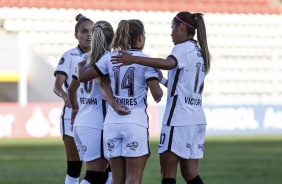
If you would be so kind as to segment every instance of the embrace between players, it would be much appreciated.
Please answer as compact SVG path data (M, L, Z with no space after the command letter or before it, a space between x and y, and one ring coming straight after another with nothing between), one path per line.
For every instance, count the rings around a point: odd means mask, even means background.
M192 103L192 101L202 102L202 94L204 87L204 79L210 68L210 55L207 43L205 26L202 13L179 12L172 20L171 27L171 36L174 46L167 59L155 58L150 58L142 52L146 38L143 23L138 19L121 20L115 32L108 21L98 21L94 24L91 20L80 14L76 17L75 36L79 43L77 47L65 52L60 60L55 72L56 79L53 91L64 100L64 104L60 124L67 157L67 171L65 184L78 184L83 161L86 166L86 173L80 184L141 184L143 171L150 153L147 106L147 94L149 88L153 98L158 103L164 95L159 83L167 87L167 101L160 134L159 150L162 184L175 184L178 162L183 177L187 184L204 184L198 173L198 165L199 159L203 158L206 124L205 114L201 103ZM168 70L168 79L163 77L161 69ZM197 30L197 41L193 39Z

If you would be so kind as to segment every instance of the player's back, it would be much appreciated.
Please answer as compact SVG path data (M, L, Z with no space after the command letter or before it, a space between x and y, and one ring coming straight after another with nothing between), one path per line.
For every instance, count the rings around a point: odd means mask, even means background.
M148 116L146 111L147 107L147 96L148 90L147 81L158 77L157 71L153 68L136 64L119 67L118 64L113 64L109 61L109 76L111 80L111 85L113 92L113 94L117 102L127 106L130 110L131 114L125 116L121 116L116 113L110 108L106 117L105 124L110 123L114 123L119 121L125 123L136 123L148 127ZM132 49L127 51L136 56L148 57L139 49ZM115 52L110 55L115 55L120 54L117 52Z

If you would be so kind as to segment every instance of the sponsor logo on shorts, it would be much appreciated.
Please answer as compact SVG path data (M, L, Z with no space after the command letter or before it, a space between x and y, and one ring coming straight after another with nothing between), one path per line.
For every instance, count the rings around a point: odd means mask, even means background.
M200 150L204 151L204 144L199 144L198 147L198 149L202 149Z
M62 57L59 62L59 65L63 64L65 60L64 57Z
M138 146L138 142L134 141L129 143L128 144L127 142L126 147L129 147L131 150L136 151L136 149Z
M87 147L84 145L82 146L83 150L83 154L84 153L87 151Z
M107 144L109 152L110 151L112 151L115 146L113 142L108 141Z
M186 148L190 148L189 149L191 148L191 144L187 143Z

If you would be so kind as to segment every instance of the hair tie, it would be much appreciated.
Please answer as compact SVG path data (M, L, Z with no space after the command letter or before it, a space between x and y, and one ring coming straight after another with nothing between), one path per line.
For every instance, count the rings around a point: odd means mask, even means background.
M99 25L97 26L96 27L96 28L100 27L101 29L103 28Z
M182 20L176 16L174 17L179 20L181 22L190 27L194 29L196 29L196 28Z

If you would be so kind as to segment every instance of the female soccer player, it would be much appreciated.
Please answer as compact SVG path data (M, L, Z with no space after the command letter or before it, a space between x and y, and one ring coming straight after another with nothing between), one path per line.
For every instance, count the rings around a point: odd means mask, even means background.
M104 173L108 164L108 161L104 155L103 128L104 118L106 115L106 101L104 100L100 89L100 78L94 80L92 79L86 82L79 83L79 82L75 73L68 89L69 98L72 108L71 122L74 123L74 136L75 142L79 150L80 157L86 164L86 175L80 184L104 184ZM90 68L104 55L110 52L110 46L114 36L114 32L111 24L105 21L99 21L94 24L93 31L93 37L91 52L86 64L86 67ZM79 99L79 103L77 100L77 93L78 87L80 92ZM104 76L101 80L103 80Z
M172 29L171 35L174 46L171 53L166 59L154 58L149 58L137 56L133 56L124 51L119 55L112 58L113 64L122 63L119 65L127 65L138 64L151 67L168 70L168 82L164 79L160 80L163 84L167 83L168 91L167 102L163 120L159 146L162 182L162 184L176 184L177 165L180 163L181 173L187 184L204 184L198 173L198 161L203 157L205 133L206 129L206 120L202 105L202 94L204 87L204 79L210 68L210 62L211 58L207 43L205 25L202 14L198 13L180 12L173 18L171 27ZM197 39L199 43L193 39L196 31L197 29Z
M123 104L128 107L131 113L125 116L120 115L113 110L113 101L109 101L110 107L107 113L104 125L104 139L107 144L108 153L113 176L112 181L113 184L123 184L126 182L132 184L141 184L142 176L149 153L150 155L149 146L148 123L148 116L146 111L147 105L147 88L149 87L153 97L157 102L160 101L163 93L159 85L157 72L154 68L134 64L123 67L118 67L110 62L111 56L119 53L116 51L103 57L91 68L85 69L82 64L79 64L78 71L78 79L81 81L86 81L90 79L109 74L114 97L116 101ZM144 26L140 20L123 20L119 22L115 35L112 46L114 50L125 49L133 55L147 57L142 52L145 42L145 37Z
M65 180L65 184L78 184L82 165L77 150L73 137L73 128L71 124L71 107L67 92L71 79L72 74L78 62L85 59L85 53L89 52L91 48L91 32L94 22L80 14L75 17L77 22L75 26L75 37L78 41L78 46L65 52L61 58L56 69L54 74L56 77L53 92L63 99L64 105L61 116L60 124L60 128L65 148L67 160L67 171ZM64 89L62 87L64 84Z

